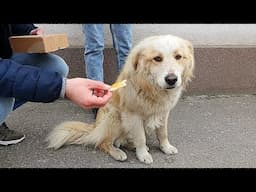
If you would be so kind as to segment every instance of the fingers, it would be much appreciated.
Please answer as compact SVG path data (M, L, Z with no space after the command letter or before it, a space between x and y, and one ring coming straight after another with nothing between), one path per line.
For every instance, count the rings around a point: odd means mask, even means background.
M43 35L44 31L42 28L39 27L35 29L30 32L31 35Z
M112 94L108 92L111 92L107 90L109 90L111 86L99 81L89 80L88 80L90 88L91 86L92 88L92 93L93 95L99 97L104 99L102 100L108 100L112 95Z
M106 101L104 100L109 100L112 96L112 92L108 91L101 92L97 92L96 94L95 90L92 95L93 99L94 98L100 99Z
M104 106L109 100L112 96L112 92L108 91L101 97L100 97L96 95L92 95L91 99L92 105Z
M112 97L112 92L110 91L105 91L105 93L103 97L101 98L108 100Z
M111 86L100 81L98 81L87 79L89 83L89 86L94 89L97 89L106 90L110 89Z
M97 89L93 89L92 92L92 94L97 96L98 97L102 97L106 94L107 90Z
M66 82L66 94L65 92L66 97L83 108L95 108L104 106L110 99L113 93L109 91L110 86L99 81L97 81L81 78L75 78L73 79L67 79Z

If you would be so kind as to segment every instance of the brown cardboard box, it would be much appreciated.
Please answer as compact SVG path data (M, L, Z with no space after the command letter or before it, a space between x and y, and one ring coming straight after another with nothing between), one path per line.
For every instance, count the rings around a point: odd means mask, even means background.
M69 46L68 41L67 35L65 34L51 34L47 35L35 35L15 36L11 36L9 39L13 52L17 52L34 53L46 53L55 51L61 49L63 49Z

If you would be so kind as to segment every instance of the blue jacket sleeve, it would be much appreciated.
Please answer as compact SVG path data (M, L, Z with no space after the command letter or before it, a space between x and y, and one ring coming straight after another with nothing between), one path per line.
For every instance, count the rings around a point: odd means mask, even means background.
M17 98L28 101L39 102L51 102L59 98L62 86L63 77L56 72L47 71L42 69L31 66L27 66L21 65L13 61L14 60L2 59L0 57L0 97L12 97Z
M38 28L33 24L11 24L11 27L12 35L29 35L31 31L32 30L36 28Z

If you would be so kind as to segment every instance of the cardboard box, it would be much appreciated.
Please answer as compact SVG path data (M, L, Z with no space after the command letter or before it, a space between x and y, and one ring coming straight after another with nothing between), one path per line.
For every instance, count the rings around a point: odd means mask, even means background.
M13 36L9 37L10 44L13 51L13 52L38 53L46 53L55 51L61 49L63 49L69 46L68 41L67 35L65 34L50 34L48 35L33 35L17 36Z

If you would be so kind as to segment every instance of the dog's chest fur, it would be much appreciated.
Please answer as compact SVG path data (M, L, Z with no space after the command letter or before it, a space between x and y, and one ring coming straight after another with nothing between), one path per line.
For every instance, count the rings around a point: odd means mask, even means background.
M180 89L172 90L168 90L164 92L160 92L155 94L154 97L148 96L147 97L147 93L135 91L135 89L129 88L129 92L126 92L123 99L124 99L122 105L125 109L134 114L138 115L143 121L144 127L146 132L149 133L153 130L160 127L164 126L165 121L166 117L171 109L175 106L180 97L182 91L181 87ZM128 99L130 98L137 98L135 99Z

